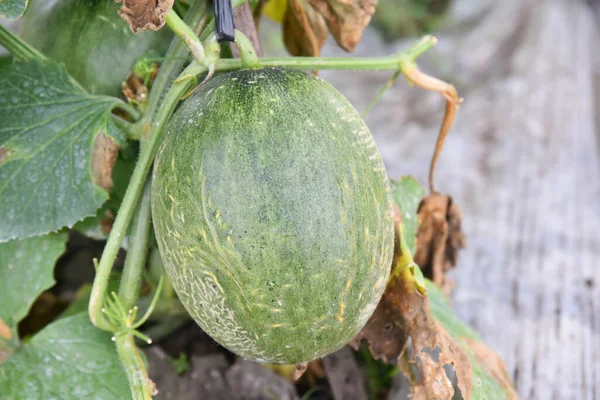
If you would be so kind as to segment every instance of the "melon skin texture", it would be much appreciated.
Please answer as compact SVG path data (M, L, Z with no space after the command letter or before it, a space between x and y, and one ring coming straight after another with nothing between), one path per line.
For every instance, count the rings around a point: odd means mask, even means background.
M153 50L157 51L155 56L163 56L173 35L167 28L156 32L144 32L134 35L125 21L117 13L121 6L112 0L31 0L23 19L22 38L49 58L57 62L64 63L68 73L88 91L93 94L119 96L122 82L126 79L137 59Z
M293 364L321 357L338 349L350 341L366 323L381 298L389 273L393 250L393 220L387 175L372 136L357 112L343 96L327 83L303 72L281 68L264 68L217 75L183 102L168 124L166 134L155 161L152 189L152 209L155 231L163 262L180 300L201 328L221 344L238 355L257 362Z

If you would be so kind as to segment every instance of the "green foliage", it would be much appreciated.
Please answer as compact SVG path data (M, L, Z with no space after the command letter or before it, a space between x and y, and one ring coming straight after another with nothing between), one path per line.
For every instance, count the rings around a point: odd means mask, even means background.
M91 96L82 91L69 77L62 66L49 62L32 62L7 65L0 67L0 120L0 183L0 218L4 227L0 232L0 241L45 234L73 224L87 216L94 215L96 211L108 197L107 191L95 183L92 171L92 161L95 140L102 134L107 136L109 141L120 144L125 140L124 135L112 122L110 111L119 102L115 98ZM100 171L104 169L102 153L104 146L100 146L95 153Z
M17 19L24 13L26 9L28 4L28 0L0 0L0 18L5 18L11 20Z
M97 329L91 323L86 312L77 315L61 319L53 323L20 347L11 357L0 366L0 399L5 400L44 399L59 398L65 400L96 399L103 400L127 399L131 397L126 377L120 363L114 344L110 339L110 334Z
M16 338L16 326L27 314L34 301L42 292L51 287L54 283L53 273L55 262L64 251L67 235L65 232L21 240L14 240L4 243L0 243L0 323L4 323L12 332L13 337ZM0 342L0 351L3 346Z
M415 178L408 176L404 176L398 181L391 181L391 193L393 201L398 207L402 213L403 227L403 235L406 241L408 248L413 255L416 251L415 244L419 222L417 216L417 210L420 203L425 195L425 191Z
M166 28L158 32L144 32L133 34L127 24L117 13L120 6L113 1L99 0L31 0L31 7L23 18L23 39L52 60L63 63L70 75L74 78L88 91L93 94L119 96L124 81L138 59L154 50L163 55L173 34Z
M362 345L358 354L360 359L365 363L367 375L367 389L369 394L369 398L374 399L381 398L383 390L389 387L392 377L399 371L397 367L374 359L373 356L366 345Z
M177 374L180 375L184 374L186 372L190 369L190 366L188 358L186 354L182 352L178 355L180 356L176 358L171 358L169 359L171 363L175 369Z

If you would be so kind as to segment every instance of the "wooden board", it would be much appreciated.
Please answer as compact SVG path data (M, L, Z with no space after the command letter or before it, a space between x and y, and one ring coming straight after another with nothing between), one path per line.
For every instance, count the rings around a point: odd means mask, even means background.
M596 21L584 0L509 0L478 5L480 11L459 17L440 38L438 50L422 64L424 69L455 83L465 100L438 166L437 190L451 194L463 210L467 246L453 275L457 287L452 298L457 311L505 360L522 399L600 399L600 161L595 116L599 111L594 91L595 60L600 52ZM439 96L396 84L366 119L377 140L391 177L409 173L425 184L428 163L442 113L442 102ZM390 74L374 73L342 73L338 71L321 74L346 94L361 111ZM368 31L357 55L381 55L400 50L407 44L384 45ZM455 10L467 10L474 0L456 0ZM324 55L340 53L329 46Z

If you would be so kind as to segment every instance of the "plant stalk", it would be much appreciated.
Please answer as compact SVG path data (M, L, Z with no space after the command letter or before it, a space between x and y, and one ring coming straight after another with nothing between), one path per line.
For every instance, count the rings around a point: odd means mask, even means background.
M406 51L393 56L365 58L308 57L288 57L282 58L272 57L258 58L258 67L274 67L276 66L307 70L319 70L323 69L336 70L402 70L407 67L412 66L413 61L426 50L432 47L435 43L434 37L428 37L429 39L424 43L420 42ZM220 59L215 66L215 71L220 72L236 70L243 68L243 62L239 59ZM415 49L416 45L420 48Z
M138 120L142 117L142 113L134 107L133 107L129 104L123 101L119 101L114 107L122 110L128 113L134 120Z
M17 59L23 61L31 61L35 59L45 60L46 58L43 54L25 42L20 38L1 25L0 26L0 44L5 48Z
M133 334L125 334L115 339L116 347L124 369L127 375L133 400L151 400L153 394L156 390L154 383L149 379L144 362L134 341Z
M198 75L205 71L205 67L201 66L194 62L183 71L178 82L173 84L167 93L163 102L151 126L148 136L142 143L142 150L111 231L98 266L93 284L88 311L93 324L101 329L112 331L113 327L106 319L102 313L102 309L109 276L111 270L122 241L126 233L134 211L140 197L156 152L162 137L163 129L179 100L190 88L194 80L184 78Z
M130 310L136 303L141 285L141 278L144 267L146 261L151 230L151 180L148 178L146 182L139 206L134 217L133 227L130 236L130 245L128 250L123 272L120 283L118 294L125 310Z
M165 59L162 63L158 74L153 83L146 105L144 116L144 121L148 122L152 120L160 104L164 94L168 87L172 82L178 72L182 70L186 62L189 51L185 42L178 37L175 37L165 55ZM207 2L203 0L196 0L191 5L184 19L185 23L192 31L200 25L207 12Z
M172 8L166 15L166 24L173 32L185 42L193 57L199 64L203 64L205 56L204 49L200 40L195 33L177 14Z

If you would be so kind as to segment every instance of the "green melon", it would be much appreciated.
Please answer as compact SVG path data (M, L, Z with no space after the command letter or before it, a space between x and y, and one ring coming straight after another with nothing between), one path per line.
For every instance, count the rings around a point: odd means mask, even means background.
M338 349L352 339L368 320L380 299L387 281L393 250L393 222L387 175L372 136L357 112L343 96L323 80L299 71L281 68L268 68L232 72L214 77L181 105L168 124L165 140L158 152L153 173L152 198L153 221L163 263L178 295L190 314L205 331L225 347L245 358L264 363L297 363L321 357Z
M121 82L125 80L137 59L152 50L156 51L157 55L163 55L167 48L172 35L167 28L157 32L143 32L136 35L132 33L127 24L117 13L121 6L110 0L31 0L23 19L23 31L22 36L27 42L47 56L55 61L64 63L69 74L91 93L104 95L119 96L121 89Z

